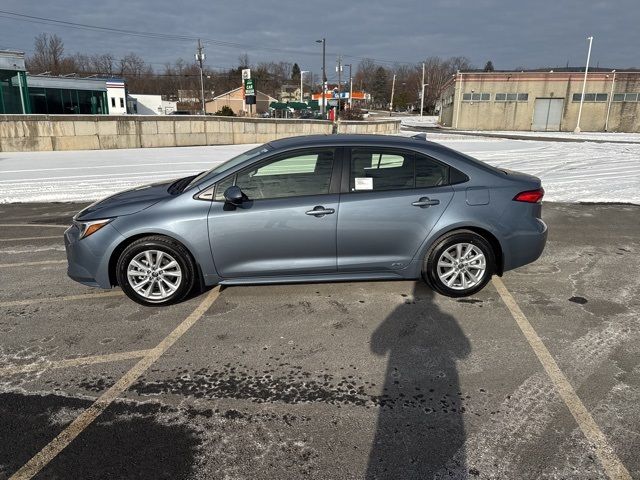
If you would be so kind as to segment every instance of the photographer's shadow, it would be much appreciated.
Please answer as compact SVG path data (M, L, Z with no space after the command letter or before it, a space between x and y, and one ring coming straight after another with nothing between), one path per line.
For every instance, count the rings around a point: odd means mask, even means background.
M392 312L374 332L371 339L371 350L378 355L388 355L388 363L384 380L384 389L379 400L380 405L376 431L370 454L366 479L431 479L464 445L465 437L462 400L457 371L457 360L466 357L470 351L470 343L453 317L441 311L434 302L434 292L421 282L414 286L414 296ZM451 464L456 472L447 472L458 478L466 478L464 451Z

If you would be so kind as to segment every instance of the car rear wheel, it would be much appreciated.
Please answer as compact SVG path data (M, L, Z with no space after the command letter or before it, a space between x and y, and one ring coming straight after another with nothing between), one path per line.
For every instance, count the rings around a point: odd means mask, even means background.
M133 242L124 249L117 262L116 271L118 283L127 296L138 303L149 306L168 305L182 300L193 288L195 277L195 265L187 250L180 244L166 237L157 236L143 238Z
M434 244L425 257L422 272L423 279L436 291L446 296L455 297L469 296L481 290L489 281L495 271L495 255L491 246L482 236L474 232L466 230L459 230L445 235Z

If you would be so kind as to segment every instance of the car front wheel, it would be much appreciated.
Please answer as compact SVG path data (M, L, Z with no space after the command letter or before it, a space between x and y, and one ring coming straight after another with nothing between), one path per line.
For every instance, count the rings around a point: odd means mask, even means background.
M118 283L128 297L140 304L150 306L168 305L182 300L193 288L195 275L195 266L187 250L180 244L166 237L154 236L140 239L133 242L124 249L117 262L116 271Z
M471 231L463 230L452 232L439 239L426 255L423 264L422 277L435 290L444 295L452 297L470 296L479 291L489 282L495 270L495 255L491 246L483 237Z

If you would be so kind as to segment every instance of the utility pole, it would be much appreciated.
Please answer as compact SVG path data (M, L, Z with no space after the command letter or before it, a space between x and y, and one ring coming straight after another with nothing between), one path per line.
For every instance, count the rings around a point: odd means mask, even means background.
M425 64L423 61L422 66L422 71L421 92L421 100L420 115L421 119L423 117L424 103L424 96L425 76Z
M204 89L203 68L203 62L205 58L204 50L201 43L200 39L198 39L198 43L197 52L195 56L196 60L199 64L200 70L201 96L201 101L202 115L206 114L205 107Z
M580 133L580 124L583 105L585 93L587 77L590 59L593 36L587 38L589 41L589 45L584 77L581 97L579 110L576 128L575 127L574 133Z
M310 73L307 71L301 71L300 74L300 103L303 103L303 75L306 73Z
M389 109L390 113L390 117L393 109L393 102L395 89L396 75L395 73L393 76L391 98Z
M335 118L337 122L338 119L340 114L341 98L341 89L342 85L341 84L342 62L342 57L338 55L336 70L338 74L338 104L336 113Z
M322 38L321 40L316 40L316 43L322 43L322 54L323 58L322 69L322 87L321 91L322 99L322 110L321 110L323 117L326 117L326 105L325 94L327 78L326 73L326 39Z
M349 107L351 110L352 106L352 95L353 91L352 72L352 64L346 64L344 65L349 67Z

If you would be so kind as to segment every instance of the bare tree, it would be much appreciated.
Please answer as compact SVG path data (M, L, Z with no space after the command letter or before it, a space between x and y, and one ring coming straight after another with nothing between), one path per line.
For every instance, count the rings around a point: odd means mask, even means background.
M47 71L55 75L62 73L67 73L61 71L64 51L64 45L62 39L55 34L51 35L46 33L42 33L35 38L34 45L34 54L29 60L29 69L34 71L41 72Z

